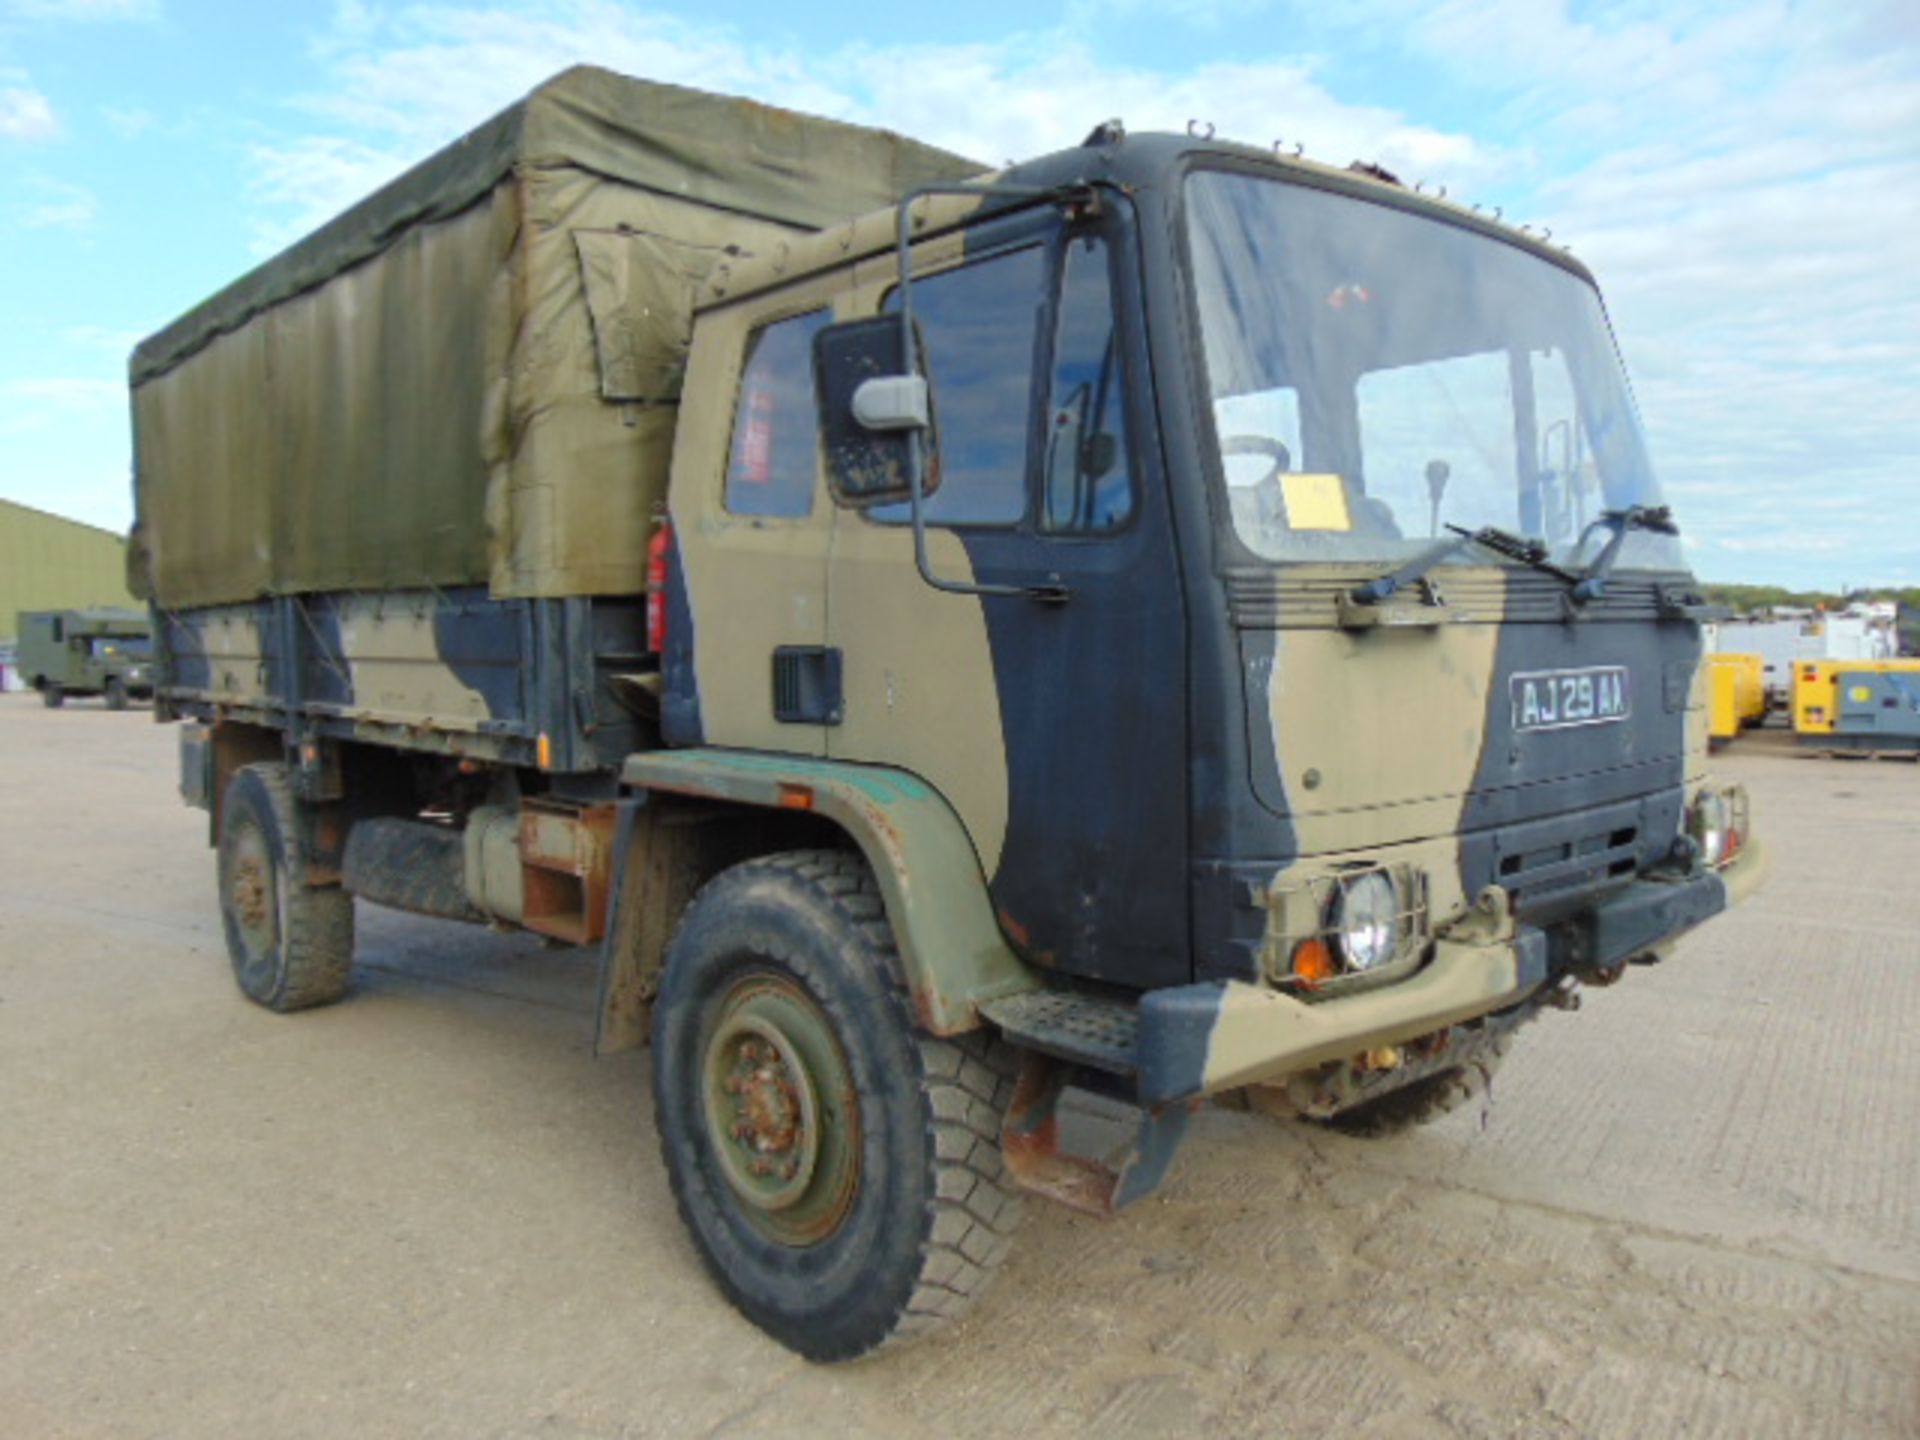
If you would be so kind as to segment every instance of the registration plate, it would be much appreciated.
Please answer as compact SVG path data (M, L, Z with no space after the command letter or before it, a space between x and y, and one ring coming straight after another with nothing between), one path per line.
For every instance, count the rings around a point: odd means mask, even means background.
M1509 682L1514 731L1548 730L1622 721L1631 715L1630 671L1621 665L1514 674Z

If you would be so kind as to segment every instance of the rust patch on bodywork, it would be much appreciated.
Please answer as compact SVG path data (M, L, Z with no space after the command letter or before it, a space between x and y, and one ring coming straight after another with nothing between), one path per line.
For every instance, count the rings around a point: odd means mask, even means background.
M1075 1068L1038 1052L1028 1052L1002 1124L1001 1149L1009 1175L1023 1188L1085 1213L1106 1217L1155 1189L1163 1177L1182 1137L1192 1107L1182 1104L1142 1111L1127 1143L1103 1156L1080 1155L1063 1148L1059 1105Z
M576 806L553 800L529 799L522 806L519 840L525 899L521 923L528 929L574 944L587 944L601 939L606 931L612 867L615 811L612 805Z

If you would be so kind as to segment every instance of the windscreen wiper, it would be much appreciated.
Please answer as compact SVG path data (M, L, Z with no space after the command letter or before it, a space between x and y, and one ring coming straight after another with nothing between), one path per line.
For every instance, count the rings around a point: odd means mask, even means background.
M1611 528L1612 534L1592 565L1574 583L1570 598L1577 604L1584 604L1604 594L1607 580L1630 532L1637 529L1678 536L1679 530L1668 506L1649 507L1630 505L1623 509L1603 511L1588 531L1602 527Z
M1546 560L1547 548L1543 542L1535 541L1492 526L1472 530L1449 524L1446 528L1454 533L1455 539L1440 542L1419 553L1396 570L1355 587L1348 595L1352 602L1365 605L1381 603L1408 584L1423 577L1430 569L1459 551L1475 545L1557 577L1570 586L1577 586L1582 578Z
M1548 560L1548 546L1544 541L1528 538L1489 525L1471 533L1450 523L1447 528L1486 548L1538 571L1554 576L1570 586L1577 585L1581 577Z

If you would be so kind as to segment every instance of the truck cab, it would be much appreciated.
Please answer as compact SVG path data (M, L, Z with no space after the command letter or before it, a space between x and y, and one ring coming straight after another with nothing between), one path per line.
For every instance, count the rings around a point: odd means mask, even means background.
M1667 952L1675 936L1724 907L1761 869L1742 794L1706 777L1699 596L1659 489L1593 278L1566 252L1380 177L1207 142L1102 129L1085 146L964 187L945 187L726 275L698 312L670 496L672 559L663 705L670 745L809 754L916 775L949 801L972 843L1001 937L1040 985L983 1007L1003 1032L1067 1065L1117 1074L1150 1109L1254 1084L1307 1115L1364 1124L1487 1066L1514 1019ZM864 429L849 398L902 314L912 316L893 352L924 388L926 413ZM1137 1170L1101 1198L1123 1202L1145 1181Z

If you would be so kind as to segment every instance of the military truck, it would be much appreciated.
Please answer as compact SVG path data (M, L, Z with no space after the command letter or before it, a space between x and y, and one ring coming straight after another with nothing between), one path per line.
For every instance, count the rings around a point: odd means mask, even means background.
M598 1049L650 1046L654 1121L681 1214L717 1284L748 1317L804 1356L837 1361L937 1327L967 1306L1005 1255L1026 1192L1105 1214L1154 1190L1198 1105L1212 1098L1377 1136L1438 1116L1482 1087L1523 1021L1652 960L1756 884L1763 862L1741 790L1706 775L1700 597L1656 482L1593 279L1568 253L1385 178L1213 140L1098 127L1081 146L994 173L898 137L585 69L569 72L144 343L133 356L140 569L159 622L162 715L182 719L182 789L209 812L220 912L239 989L279 1012L334 1002L349 988L355 900L530 931L599 955Z
M46 707L59 708L69 696L103 696L108 709L124 710L132 697L146 698L154 692L150 617L142 611L118 608L17 612L17 668L26 683L40 694Z

